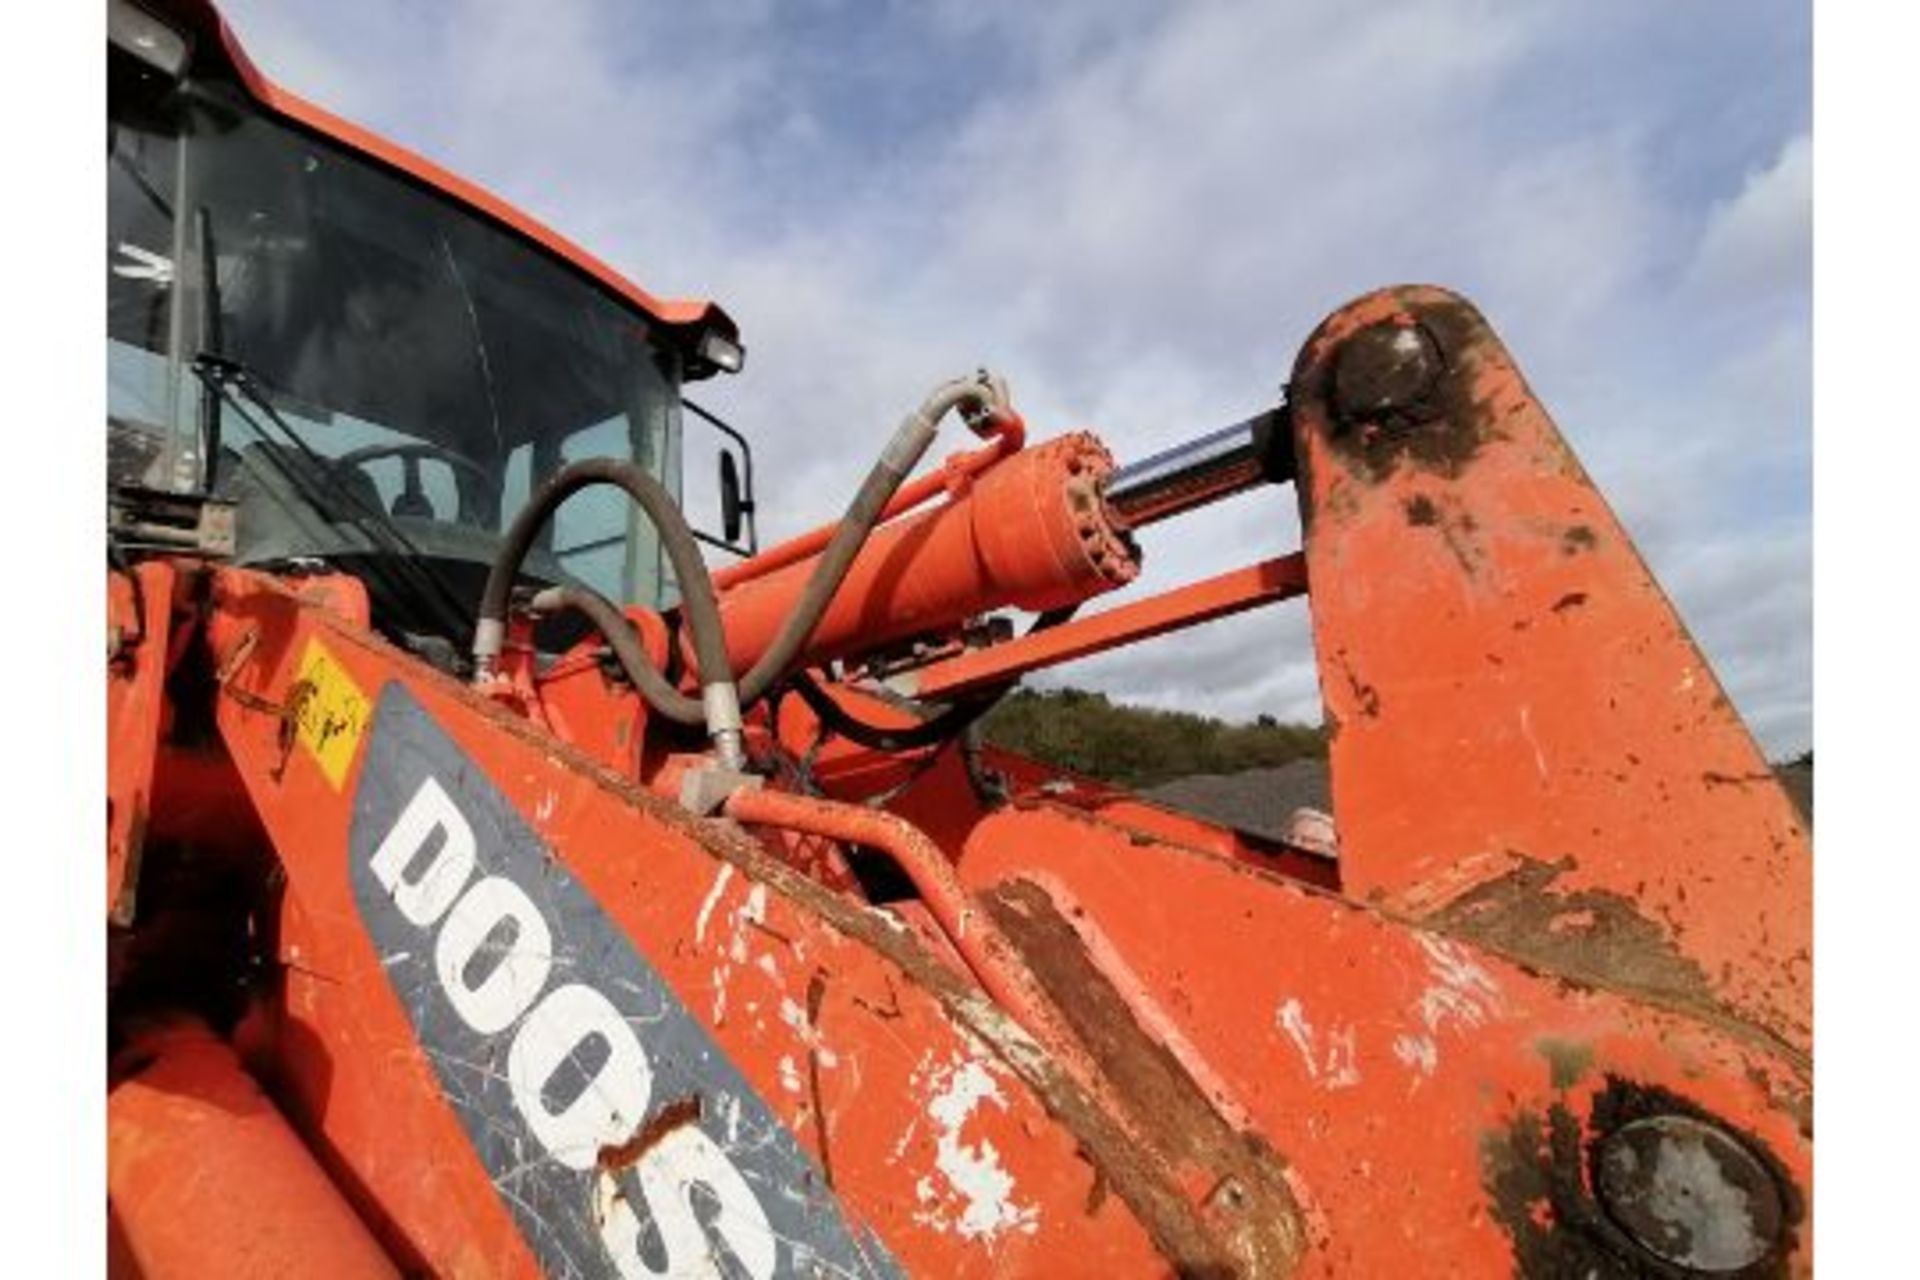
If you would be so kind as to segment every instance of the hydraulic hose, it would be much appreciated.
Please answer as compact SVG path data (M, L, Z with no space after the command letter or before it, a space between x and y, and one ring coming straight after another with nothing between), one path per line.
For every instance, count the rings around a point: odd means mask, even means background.
M704 702L681 693L648 658L631 623L614 604L593 590L571 585L562 585L542 590L532 598L531 607L535 613L550 614L565 610L579 613L603 636L627 677L653 711L676 723L695 727L707 722Z
M859 719L845 709L805 672L796 673L789 684L826 728L848 740L874 750L895 753L947 743L993 709L1017 682L1012 680L967 699L957 701L918 724L899 728L882 727ZM1078 609L1077 605L1044 612L1035 619L1026 634L1031 635L1068 621Z
M741 705L752 705L784 674L811 635L892 497L931 445L940 420L953 409L970 404L978 413L997 416L1010 412L1004 385L983 371L971 378L953 380L936 389L924 403L903 420L855 495L794 607L762 656L739 683ZM704 681L708 669L706 656L696 653Z
M703 694L699 705L675 691L639 647L616 608L593 594L563 589L545 597L547 604L577 609L599 628L649 706L675 722L689 723L692 708L697 704L716 748L729 767L744 766L741 710L759 699L782 676L811 635L887 505L931 445L940 420L952 409L970 405L977 414L1003 418L1010 414L1004 383L983 372L943 384L901 423L861 485L789 615L767 649L743 679L736 682L709 571L684 516L664 486L636 464L615 459L590 459L568 465L549 479L518 514L493 565L483 593L473 646L477 676L489 673L504 641L510 592L535 537L563 501L581 489L602 483L622 488L641 506L658 532L678 582Z
M859 745L892 754L945 743L997 704L1005 690L997 689L967 701L957 702L918 724L897 728L882 727L859 719L845 710L817 683L804 673L796 673L789 685L828 730Z
M709 574L689 526L670 493L659 481L635 464L617 459L590 459L570 464L553 475L515 517L491 570L482 597L473 648L477 675L489 673L503 643L510 592L536 535L563 501L581 489L602 484L623 488L639 505L657 530L680 587L683 613L692 636L702 684L700 715L724 763L736 768L744 765L740 704ZM649 705L670 719L683 720L692 701L672 689L641 651L628 634L625 621L609 606L614 625L598 611L599 597L583 605L584 592L565 600L597 623ZM644 668L652 679L634 674Z

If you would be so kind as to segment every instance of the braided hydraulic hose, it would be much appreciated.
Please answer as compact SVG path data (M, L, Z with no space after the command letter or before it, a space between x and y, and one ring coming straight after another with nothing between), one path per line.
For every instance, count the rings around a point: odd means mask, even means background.
M605 484L623 489L639 504L657 530L682 592L682 605L701 669L702 701L696 704L674 690L634 643L622 653L626 625L616 612L590 593L575 592L556 601L577 608L599 627L625 666L637 659L628 672L650 707L671 719L687 723L691 708L699 708L692 724L704 720L711 740L729 768L743 765L741 712L710 577L691 530L670 493L656 478L634 463L616 459L588 459L568 465L553 475L516 516L492 567L482 597L473 648L477 679L488 675L503 643L510 591L536 535L560 504L580 489Z
M511 588L537 533L563 501L582 488L603 484L622 488L641 506L659 533L682 593L682 611L691 635L702 691L699 704L676 691L646 656L616 608L595 594L568 587L542 594L545 605L579 610L601 631L649 707L678 723L693 723L696 706L723 761L733 768L744 764L740 714L778 681L809 638L888 503L933 442L939 421L954 408L968 409L972 418L1010 415L1004 384L983 372L944 384L901 423L861 485L793 609L762 656L736 685L710 574L687 522L664 485L635 464L615 459L593 459L569 464L549 479L516 516L490 572L482 598L473 646L477 679L489 674L503 644Z

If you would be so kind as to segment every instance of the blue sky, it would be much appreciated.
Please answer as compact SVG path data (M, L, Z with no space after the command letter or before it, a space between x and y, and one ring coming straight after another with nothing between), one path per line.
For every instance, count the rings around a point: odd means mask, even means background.
M1379 284L1422 279L1461 289L1489 315L1624 521L1765 747L1779 755L1811 744L1810 7L1766 0L1274 2L737 0L724 6L577 0L292 5L236 0L225 8L260 64L280 82L459 170L585 243L656 292L716 296L740 320L751 352L747 374L702 395L755 436L765 537L778 538L836 512L897 416L937 380L983 363L1006 375L1035 430L1095 426L1125 459L1240 418L1269 402L1303 337L1327 310ZM1064 669L1054 677L1160 705L1316 720L1320 710L1303 606L1284 606ZM1149 590L1267 556L1298 543L1290 495L1245 496L1146 540Z

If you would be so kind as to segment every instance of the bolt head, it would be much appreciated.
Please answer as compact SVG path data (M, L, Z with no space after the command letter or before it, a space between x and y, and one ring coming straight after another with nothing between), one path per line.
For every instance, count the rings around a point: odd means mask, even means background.
M1597 1195L1608 1216L1638 1245L1665 1262L1704 1276L1737 1273L1765 1258L1779 1243L1786 1219L1779 1189L1767 1168L1744 1142L1714 1125L1688 1116L1669 1114L1632 1121L1605 1137L1596 1151L1594 1173Z
M1332 390L1335 407L1344 419L1362 419L1415 409L1430 394L1444 367L1437 343L1422 325L1384 320L1354 334L1341 348L1335 361Z

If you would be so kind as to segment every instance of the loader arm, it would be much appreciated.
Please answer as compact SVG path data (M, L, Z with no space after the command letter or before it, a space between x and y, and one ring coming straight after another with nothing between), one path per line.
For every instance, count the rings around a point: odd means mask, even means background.
M781 1274L805 1257L878 1272L1364 1274L1441 1259L1448 1274L1799 1274L1809 1256L1810 1058L1805 1032L1805 837L1630 546L1476 312L1439 290L1372 294L1333 317L1303 353L1291 414L1306 485L1309 594L1333 734L1338 863L1257 841L989 751L1005 792L983 798L960 751L890 757L841 741L814 756L813 792L703 820L674 803L691 757L645 763L595 733L572 745L556 725L646 722L645 707L598 663L548 669L546 727L379 640L327 591L209 567L198 590L217 732L285 877L269 981L243 1037L251 1063L401 1262L466 1258L491 1275L720 1245L751 1274ZM1369 342L1404 331L1438 333L1449 412L1389 429L1490 432L1466 451L1423 439L1350 470L1312 388L1345 333ZM1363 551L1391 567L1393 590L1361 593L1375 609L1407 599L1478 629L1478 670L1450 670L1438 640L1406 659L1333 588ZM873 894L847 861L908 860L915 840L962 896L958 923L924 882ZM758 750L808 751L821 725L792 703L757 728ZM845 827L844 803L891 793L879 828ZM870 693L831 687L853 714L906 719ZM1403 846L1437 870L1400 886L1386 872ZM1410 766L1439 750L1469 757L1432 784ZM1544 650L1511 637L1587 626Z
M225 276L186 265L235 239L176 236L173 277L141 258L110 338L190 386L165 306L210 305L265 370L244 400L256 453L227 458L179 398L110 423L110 446L142 479L115 489L109 572L109 1182L115 1275L444 1275L1805 1276L1812 1266L1811 854L1805 829L1633 544L1480 313L1431 286L1382 289L1335 311L1303 342L1281 402L1143 462L1116 461L1094 432L1039 433L987 372L945 384L900 423L841 520L709 574L677 505L679 382L739 363L738 332L716 307L658 301L509 208L265 83L209 8L114 6L126 168L177 145L239 189L269 170L301 190L272 216L311 220L308 239L262 234ZM1026 674L1259 607L1308 609L1329 738L1335 841L1258 837L985 744L979 718ZM1254 488L1299 505L1301 545L1259 546L1197 583L1148 585L1138 532ZM291 245L361 264L348 232L404 243L424 226L454 271L387 294L296 257ZM446 360L401 367L330 314L360 286ZM422 573L473 609L470 635L409 598ZM950 416L984 439L912 476ZM217 182L197 200L155 186L231 227ZM268 266L311 291L262 288Z

